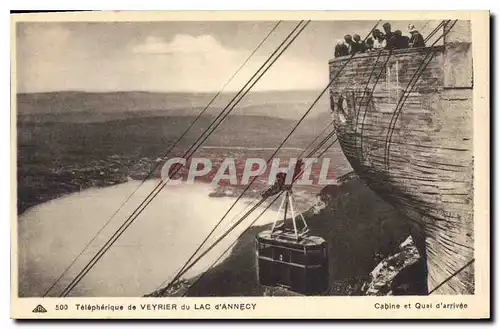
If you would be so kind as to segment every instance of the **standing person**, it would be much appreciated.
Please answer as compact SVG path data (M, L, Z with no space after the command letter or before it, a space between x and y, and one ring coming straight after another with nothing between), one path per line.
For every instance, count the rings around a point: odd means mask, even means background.
M354 34L353 39L357 47L357 51L361 53L364 53L366 50L366 44L361 39L359 35L358 34Z
M409 48L409 37L405 36L402 35L402 31L398 30L394 31L395 44L395 48L398 49L405 49Z
M390 40L394 35L394 34L391 30L391 24L387 22L388 23L383 24L383 28L385 33L386 40Z
M339 57L348 55L348 48L344 42L343 40L338 40L336 45L335 48L335 57Z
M371 37L369 37L366 41L366 52L369 52L373 50L374 42L373 38Z
M376 29L374 29L372 33L374 40L373 48L376 49L381 49L386 47L386 40L383 34L380 30Z
M384 33L385 31L386 47L384 48L388 49L392 49L396 48L397 44L397 36L391 30L391 25L390 23L386 23L383 25Z
M351 35L348 34L344 36L344 38L345 42L348 48L348 53L351 55L357 52L357 46L354 42Z
M425 42L423 36L415 29L414 25L410 24L408 27L408 31L411 35L409 42L409 47L412 48L425 47Z

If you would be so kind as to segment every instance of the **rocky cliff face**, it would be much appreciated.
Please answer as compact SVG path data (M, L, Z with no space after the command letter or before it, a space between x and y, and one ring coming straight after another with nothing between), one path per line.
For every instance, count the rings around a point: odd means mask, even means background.
M369 280L363 285L362 290L366 295L374 295L378 296L385 295L420 295L426 293L425 266L423 260L419 254L414 242L410 235L392 254L382 260L373 270L370 274Z

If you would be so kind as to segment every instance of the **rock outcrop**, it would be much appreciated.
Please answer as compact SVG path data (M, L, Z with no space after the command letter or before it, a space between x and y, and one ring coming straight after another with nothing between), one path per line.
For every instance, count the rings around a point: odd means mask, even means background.
M420 256L411 235L397 248L394 253L384 259L371 271L369 281L363 285L362 290L366 295L412 295L425 293L425 273L422 273L423 260Z

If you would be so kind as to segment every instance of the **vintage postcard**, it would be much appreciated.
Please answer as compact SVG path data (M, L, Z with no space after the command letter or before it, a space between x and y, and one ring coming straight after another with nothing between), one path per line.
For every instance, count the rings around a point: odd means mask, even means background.
M487 319L490 315L489 112L489 12L394 12L221 12L88 12L12 15L12 119L11 317L16 318L94 318L189 319L193 318L286 319L444 318Z

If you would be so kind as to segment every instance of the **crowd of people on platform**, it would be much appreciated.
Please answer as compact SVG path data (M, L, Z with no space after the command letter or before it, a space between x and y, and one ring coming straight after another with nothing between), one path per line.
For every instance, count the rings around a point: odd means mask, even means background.
M345 35L344 40L339 40L335 47L335 57L350 55L358 53L364 53L384 49L401 49L425 47L425 42L423 37L417 29L411 23L408 27L408 32L411 36L404 36L400 30L392 31L390 23L385 23L383 26L384 33L375 28L372 32L371 36L366 39L366 41L361 40L360 36L357 33L352 36L349 34Z

